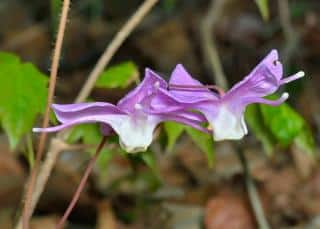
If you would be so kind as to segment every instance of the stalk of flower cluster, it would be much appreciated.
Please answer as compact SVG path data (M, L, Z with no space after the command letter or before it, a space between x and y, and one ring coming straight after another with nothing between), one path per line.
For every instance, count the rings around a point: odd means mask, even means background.
M75 206L84 188L90 174L101 151L105 143L106 143L107 137L104 136L98 146L94 155L91 159L86 169L84 174L81 179L80 183L74 195L73 196L72 200L69 205L63 216L59 222L56 227L56 229L61 229L66 221L71 212Z
M247 160L242 149L239 147L237 147L237 151L239 159L243 168L244 178L245 176L245 181L251 205L258 225L260 229L270 229L270 227L265 216L261 202L258 191L257 190L251 175Z
M56 81L59 64L59 60L61 53L62 46L65 28L66 26L70 1L71 0L64 0L63 3L62 10L57 37L52 60L48 95L46 108L43 123L42 125L45 129L49 123L49 119L50 109L53 99ZM41 133L37 152L36 157L36 161L33 168L31 172L30 179L27 187L25 200L22 217L22 223L23 229L29 229L29 220L32 214L30 209L32 197L34 186L36 182L36 177L40 164L40 163L44 149L45 144L47 135L46 133Z

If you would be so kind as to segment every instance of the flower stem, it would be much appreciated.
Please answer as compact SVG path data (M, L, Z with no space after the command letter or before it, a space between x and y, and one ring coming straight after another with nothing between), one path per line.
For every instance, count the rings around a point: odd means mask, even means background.
M270 229L270 227L265 216L264 212L259 195L253 180L251 176L249 167L243 151L240 147L237 147L237 154L241 163L243 169L243 173L244 173L246 187L251 205L258 225L260 229Z
M88 165L77 189L74 195L73 196L72 200L69 205L63 216L59 222L56 227L56 229L61 229L63 226L68 217L75 206L84 188L88 178L100 153L107 139L108 138L104 136L97 148L95 153Z

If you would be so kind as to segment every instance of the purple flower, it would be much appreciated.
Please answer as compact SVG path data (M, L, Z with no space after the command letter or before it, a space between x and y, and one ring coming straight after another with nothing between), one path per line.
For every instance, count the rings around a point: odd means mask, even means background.
M171 108L178 109L181 105L187 108L197 110L204 114L213 130L213 135L215 140L233 139L240 139L248 133L244 118L244 112L247 105L254 103L260 103L275 106L279 105L285 101L289 96L286 92L277 100L273 101L262 98L273 93L282 85L304 76L304 72L301 71L287 78L283 78L283 70L282 65L278 59L278 54L276 50L272 50L253 70L252 72L241 81L235 85L227 93L216 93L212 92L198 81L192 78L182 65L177 65L171 76L169 84L171 88L170 92L160 89L161 93L165 94L170 100ZM165 102L169 100L162 96L153 101L160 106L164 106ZM176 103L172 102L173 99Z
M34 128L33 132L52 132L59 131L65 128L79 124L86 123L101 123L101 130L104 135L108 135L113 131L119 135L119 141L121 146L128 152L144 151L151 144L153 137L153 133L157 125L161 122L168 120L179 122L193 127L205 132L209 132L200 125L207 119L201 114L187 111L182 107L171 112L170 109L157 109L157 107L163 107L156 103L154 108L151 104L152 100L158 96L164 96L158 93L160 88L164 90L168 87L166 82L156 74L147 68L143 82L119 101L116 106L110 103L100 102L60 105L54 104L52 107L58 119L62 124L54 127L44 128ZM157 101L163 101L166 99L160 99Z

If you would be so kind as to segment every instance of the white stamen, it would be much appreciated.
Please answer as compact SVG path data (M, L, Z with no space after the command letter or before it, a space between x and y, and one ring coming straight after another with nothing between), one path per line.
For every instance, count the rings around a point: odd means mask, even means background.
M137 110L141 110L143 108L141 104L137 103L134 105L134 108Z
M302 71L300 71L295 74L286 78L280 80L280 85L283 84L289 83L290 82L296 80L305 76L305 73Z
M299 77L304 77L305 75L304 71L298 71L300 72L296 73L296 76Z
M281 98L286 100L287 99L289 98L289 93L285 92L281 95Z
M160 86L160 82L158 81L156 81L154 85L154 86L157 90Z

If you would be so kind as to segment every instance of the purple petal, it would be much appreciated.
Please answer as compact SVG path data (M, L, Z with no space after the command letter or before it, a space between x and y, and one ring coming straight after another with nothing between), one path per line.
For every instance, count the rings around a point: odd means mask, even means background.
M72 121L55 126L51 127L43 128L33 128L32 131L35 132L57 132L67 128L71 127L75 125L87 123L94 123L98 121L94 120L89 120L85 119L87 120L78 120Z
M205 133L210 133L210 131L202 126L201 123L201 122L196 121L180 115L175 114L171 113L173 114L161 115L158 116L163 120L161 121L173 121L184 124L188 126L190 126L201 131Z
M249 99L243 101L243 106L255 103L265 104L273 106L277 106L282 104L284 102L289 98L289 94L286 92L284 93L283 93L279 99L275 100L270 100L258 97L253 98L249 98Z
M125 110L129 112L133 112L135 104L144 102L143 101L143 100L154 94L159 88L167 88L167 84L163 79L150 69L146 69L145 72L145 76L143 80L135 89L130 92L123 98L119 101L117 105L120 109Z
M175 68L171 75L169 83L169 85L178 85L180 88L176 88L172 87L170 90L171 95L176 99L181 102L189 103L193 103L210 99L216 100L219 96L208 89L206 88L197 80L191 77L191 76L186 70L183 66L182 64L178 64ZM203 86L203 87L204 88L191 89L193 88L188 89L188 86ZM184 89L180 87L185 85L185 89Z
M254 69L250 74L241 81L232 87L226 94L222 99L228 99L238 97L263 97L273 93L277 90L280 85L280 81L282 77L283 73L283 69L281 64L278 59L278 54L276 50L272 50Z
M53 104L52 107L55 113L58 120L63 123L69 122L83 117L95 115L121 114L126 114L118 108L112 104L108 103L100 102L94 102L92 103L87 103L71 104L61 105L57 104Z

